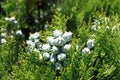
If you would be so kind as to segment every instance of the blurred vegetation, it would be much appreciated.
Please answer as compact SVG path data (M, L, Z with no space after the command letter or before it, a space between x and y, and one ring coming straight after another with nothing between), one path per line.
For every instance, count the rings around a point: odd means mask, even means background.
M7 42L2 44L1 40L0 43L0 80L120 80L120 40L119 42L120 36L120 0L112 0L114 1L108 0L0 0L0 34L5 33L5 38ZM55 70L54 66L48 61L41 60L38 54L34 51L33 51L29 54L28 48L29 48L26 44L26 40L28 40L30 34L34 33L35 32L39 32L40 36L40 40L41 44L43 44L47 43L47 36L51 36L54 30L58 29L64 32L67 31L71 31L73 34L73 38L71 42L70 40L71 48L64 62L64 66L63 68L59 70ZM85 54L81 53L82 49L86 47L86 43L88 39L94 39L95 43L94 48L90 49L90 54L86 53ZM10 18L11 17L15 17L15 19L18 23L17 26L12 23L10 23L6 19L6 17ZM23 34L22 36L17 36L16 33L17 30L22 30ZM0 40L4 37L0 35ZM12 39L11 37L12 34Z
M70 17L70 18L67 23L67 26L68 30L75 31L76 31L77 27L80 27L83 23L84 21L87 25L89 22L93 22L94 18L94 12L105 12L106 17L108 17L113 14L120 14L120 5L119 7L120 1L118 0L113 0L115 1L107 0L74 0L76 1L70 0L66 0L62 2L64 3L60 5L62 5L62 10L61 10L63 14L64 14Z

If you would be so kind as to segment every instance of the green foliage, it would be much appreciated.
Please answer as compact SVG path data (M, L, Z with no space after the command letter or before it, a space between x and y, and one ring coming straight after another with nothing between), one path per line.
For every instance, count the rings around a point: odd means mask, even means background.
M66 31L66 23L68 19L68 17L61 13L62 12L56 11L55 15L53 17L51 24L48 28L48 30L53 31L53 30L58 29L62 31Z
M5 11L7 16L10 17L14 16L17 19L18 23L19 23L17 27L16 27L8 21L5 21L5 17L0 14L1 19L0 20L0 54L0 80L55 80L119 80L120 78L120 23L120 16L118 15L120 12L119 0L112 1L110 0L78 0L72 1L74 0L69 0L61 1L61 4L57 5L59 6L55 11L51 8L50 7L50 11L56 12L55 13L51 21L51 23L47 23L48 27L44 31L40 31L36 27L37 31L39 31L41 40L40 38L39 43L43 44L47 43L47 39L46 41L47 36L52 36L53 31L57 29L57 30L61 30L63 32L68 31L72 31L73 33L73 37L71 41L70 40L71 47L69 51L67 52L67 56L64 62L61 61L63 67L59 70L56 70L54 65L48 61L46 60L41 60L39 54L34 51L29 52L24 37L24 35L20 36L21 35L17 36L16 33L17 30L21 29L21 27L28 27L28 26L25 22L26 19L24 17L26 10L24 2L24 0L16 0L18 1L10 0L5 0L7 1L1 3L2 6ZM87 52L83 53L82 51L86 46L87 48L87 41L90 39L94 39L94 47L90 49L90 53ZM49 9L48 8L44 10L43 9L42 14L45 13L43 12L49 13ZM6 38L4 39L8 42L2 42L1 38ZM2 35L2 33L5 33L5 36ZM35 14L33 15L36 15L36 11L34 12ZM11 35L13 35L13 38L11 38ZM35 25L34 27L38 26L39 25ZM33 27L30 29L34 30ZM45 1L47 4L46 0Z
M110 15L118 13L119 15L120 11L120 6L118 5L120 2L119 0L112 1L110 0L78 0L72 1L74 0L66 0L62 5L61 3L62 7L61 12L69 16L70 17L68 23L67 21L67 25L68 29L74 32L76 31L77 27L81 27L78 25L83 25L83 20L87 25L90 21L91 23L94 19L95 18L91 16L94 15L94 12L105 12L106 17L107 16L111 16Z

